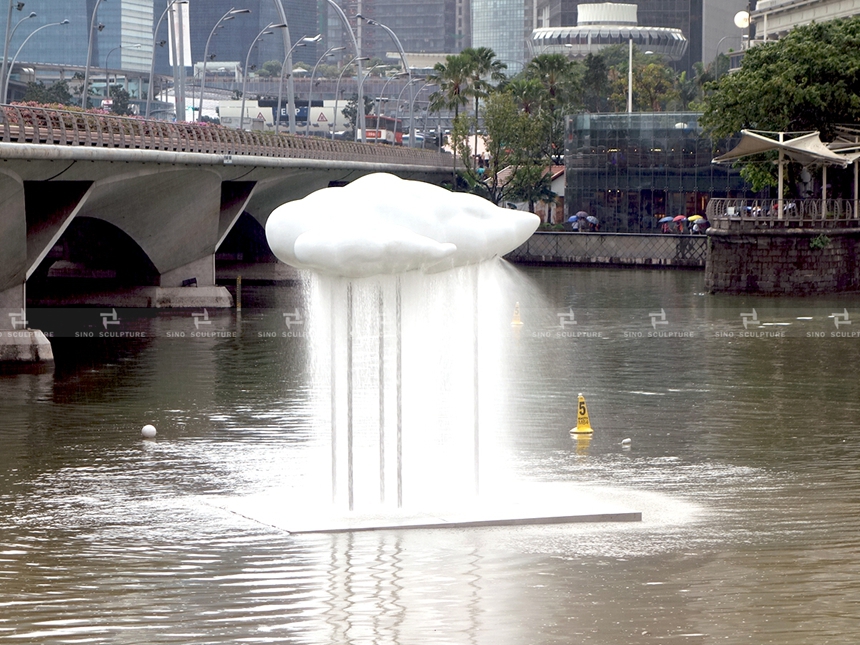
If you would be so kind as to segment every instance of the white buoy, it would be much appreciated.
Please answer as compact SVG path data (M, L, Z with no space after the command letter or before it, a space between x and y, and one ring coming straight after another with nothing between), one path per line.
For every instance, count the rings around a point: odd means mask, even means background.
M142 438L154 438L157 433L156 429L153 425L147 424L142 428L141 433Z
M632 441L630 438L624 438L621 443L623 446L627 446L631 445Z

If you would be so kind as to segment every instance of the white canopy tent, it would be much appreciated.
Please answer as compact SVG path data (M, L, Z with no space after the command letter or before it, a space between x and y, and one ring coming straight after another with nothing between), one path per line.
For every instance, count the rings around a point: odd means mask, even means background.
M784 200L783 196L784 180L784 166L786 157L807 166L822 164L822 212L824 212L826 203L826 169L828 165L835 165L843 168L856 159L848 155L838 154L821 141L818 131L796 132L777 132L750 130L741 130L741 141L731 150L713 159L713 163L721 163L732 162L744 157L775 150L779 151L778 168L778 219L784 219ZM855 178L855 194L857 183Z

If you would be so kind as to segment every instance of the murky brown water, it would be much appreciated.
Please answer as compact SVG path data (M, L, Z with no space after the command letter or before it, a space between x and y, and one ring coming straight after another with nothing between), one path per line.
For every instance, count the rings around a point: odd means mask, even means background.
M233 312L209 312L219 336L193 338L189 312L121 313L124 329L146 331L146 338L70 338L76 329L102 330L100 311L28 312L31 324L58 331L56 371L0 377L0 640L25 643L535 643L855 643L860 617L860 384L857 377L860 319L856 297L775 300L705 296L701 273L522 269L525 279L510 288L524 324L511 329L503 350L511 363L503 378L503 422L483 430L485 443L496 439L508 454L513 479L571 483L644 512L642 523L294 536L223 510L223 501L269 494L302 495L316 451L326 449L315 420L317 395L307 367L308 339L265 336L284 327L283 313L303 307L300 293L280 287L247 288L241 322ZM595 437L585 447L569 436L577 392L586 394ZM138 430L146 422L159 427L157 441L141 441Z

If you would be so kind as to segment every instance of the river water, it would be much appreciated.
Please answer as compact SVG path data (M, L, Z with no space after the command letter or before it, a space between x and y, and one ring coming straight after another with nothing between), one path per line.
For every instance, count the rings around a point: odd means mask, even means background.
M855 296L779 299L706 295L698 272L506 267L505 309L519 314L522 326L503 320L481 345L483 354L505 356L491 387L481 389L485 413L481 441L504 454L509 483L560 485L642 512L642 522L306 535L294 535L240 511L244 500L265 500L273 512L325 486L326 433L320 431L320 386L308 336L285 324L285 312L301 319L306 304L299 286L245 287L242 312L117 312L118 325L101 310L29 311L30 325L52 331L57 361L53 371L0 375L0 640L23 643L470 643L501 645L568 643L855 643L860 625L860 402L860 317ZM570 437L579 392L586 396L594 434L589 442ZM139 438L145 422L160 431L153 442Z

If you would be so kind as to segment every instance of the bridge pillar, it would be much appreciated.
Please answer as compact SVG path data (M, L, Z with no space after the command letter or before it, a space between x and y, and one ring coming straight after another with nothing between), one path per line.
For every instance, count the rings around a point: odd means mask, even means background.
M159 274L158 285L154 297L150 294L151 288L140 288L147 293L145 301L156 307L229 307L233 303L227 289L215 285L215 252L219 237L219 226L222 215L221 177L213 171L194 167L168 170L158 166L139 168L128 173L97 182L90 197L82 208L80 215L104 220L118 227L130 236L149 257Z

